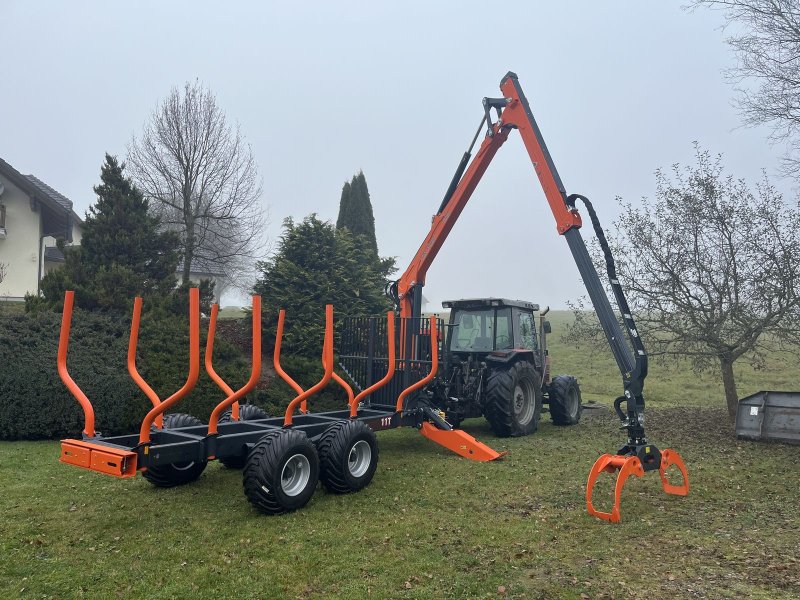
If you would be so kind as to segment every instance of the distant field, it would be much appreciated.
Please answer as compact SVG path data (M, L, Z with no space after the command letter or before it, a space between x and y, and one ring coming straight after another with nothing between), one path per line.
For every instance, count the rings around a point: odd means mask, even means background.
M688 598L794 599L800 597L799 455L796 447L736 441L725 413L720 386L713 377L654 367L648 380L648 431L655 444L680 450L688 466L692 489L687 499L664 496L656 473L628 481L623 495L621 525L611 525L587 516L584 501L586 475L598 454L615 450L624 438L608 408L587 411L579 426L556 428L545 414L538 433L523 439L496 439L482 420L467 421L464 428L496 449L510 451L502 461L475 464L447 452L409 429L380 433L381 464L372 484L359 494L338 497L319 490L306 509L280 518L257 515L242 495L240 474L213 462L197 482L177 489L153 489L142 477L123 481L59 464L57 442L0 442L0 598L419 598L663 599ZM609 405L621 387L612 359L561 345L559 333L570 313L552 313L551 353L555 371L578 375L587 398ZM800 373L795 362L775 359L764 372L739 368L741 395L760 389L797 389ZM611 478L605 478L595 494L599 504L611 497Z

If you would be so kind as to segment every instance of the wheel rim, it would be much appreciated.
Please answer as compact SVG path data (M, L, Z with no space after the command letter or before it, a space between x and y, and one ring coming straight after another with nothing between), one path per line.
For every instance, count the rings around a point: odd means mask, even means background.
M290 457L285 463L281 472L281 490L288 496L296 496L303 492L307 485L310 478L310 462L306 456L298 453Z
M579 407L578 392L574 387L569 390L568 397L568 408L570 417L574 418L577 417Z
M348 457L348 468L349 472L352 476L357 478L362 476L368 471L371 461L372 455L372 451L368 442L364 440L358 440L351 448Z
M526 381L521 381L515 386L514 393L514 414L519 425L527 425L533 419L534 413L533 389L531 384Z

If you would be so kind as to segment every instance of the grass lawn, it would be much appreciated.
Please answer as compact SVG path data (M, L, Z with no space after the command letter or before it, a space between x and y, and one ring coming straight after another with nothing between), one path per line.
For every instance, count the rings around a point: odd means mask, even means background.
M358 494L338 497L319 490L305 510L279 517L262 517L244 500L239 473L212 463L196 483L176 489L154 489L142 478L119 480L59 464L57 442L0 442L0 598L146 597L151 598L609 598L800 598L800 458L795 447L736 441L722 405L720 386L710 377L701 378L688 371L655 369L649 377L648 433L656 445L678 449L688 465L692 488L687 499L663 495L657 473L627 482L622 503L622 524L612 525L587 516L584 503L585 479L597 455L617 448L624 439L609 408L587 411L578 427L557 428L544 416L538 433L523 439L496 439L482 420L467 421L464 429L509 456L495 463L475 464L451 454L409 429L379 433L381 460L373 484ZM567 315L555 315L552 351L555 372L572 372L580 378L586 397L609 405L621 386L609 359L559 345L558 331ZM761 388L791 389L800 369L777 360L764 372L740 371L741 396ZM611 497L611 476L596 491L597 504Z

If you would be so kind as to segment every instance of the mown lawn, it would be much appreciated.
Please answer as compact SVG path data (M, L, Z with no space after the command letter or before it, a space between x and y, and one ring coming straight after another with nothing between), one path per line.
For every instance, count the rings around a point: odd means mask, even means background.
M410 429L379 433L381 460L374 482L359 494L338 497L319 490L305 510L279 517L262 517L244 500L239 473L212 464L195 484L167 490L153 488L142 478L119 480L59 464L57 442L0 442L0 598L146 597L151 598L395 598L800 598L800 460L795 447L737 441L722 406L719 387L712 378L700 378L688 371L654 369L649 379L648 431L655 444L680 450L689 468L692 489L687 499L663 495L657 473L627 483L622 503L623 523L614 526L587 516L584 503L585 477L598 454L616 449L624 438L607 407L620 388L610 361L558 344L558 331L564 320L555 319L552 351L555 371L578 374L587 397L607 406L587 412L578 427L556 428L544 414L539 433L524 439L496 439L482 420L467 421L465 429L509 456L491 464L472 463L447 452ZM798 374L797 364L777 361L781 369L740 373L742 395L764 388L790 389ZM597 490L597 501L611 497L611 477Z

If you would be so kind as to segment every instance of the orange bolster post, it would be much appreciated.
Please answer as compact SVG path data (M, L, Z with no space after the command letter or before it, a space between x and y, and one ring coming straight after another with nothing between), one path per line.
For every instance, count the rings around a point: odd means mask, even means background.
M217 434L218 421L223 411L254 389L258 382L261 372L261 297L255 294L252 298L252 364L251 375L247 383L241 388L235 392L231 392L231 394L214 408L209 421L208 431L208 435L213 435Z
M190 341L189 345L190 363L189 373L185 384L171 396L149 411L143 420L140 430L139 443L144 444L151 442L150 429L155 419L191 391L194 387L198 379L200 370L199 363L199 337L199 288L190 288L189 293L190 306L189 325Z
M402 391L397 400L396 409L399 412L403 410L404 401L407 396L423 387L432 381L436 374L438 369L438 353L437 330L437 322L435 316L430 316L430 323L431 353L431 369L427 376ZM402 328L405 332L406 327Z
M290 376L285 372L280 363L280 358L283 333L285 321L285 310L281 309L279 312L276 336L273 357L273 365L275 370L282 379L299 395L304 393L302 387ZM300 407L301 412L307 413L307 403L303 401Z
M84 413L85 422L83 434L88 437L96 437L94 411L91 402L71 377L68 372L66 363L74 299L74 291L66 291L64 301L57 359L58 372L62 381L79 403Z
M388 368L387 374L380 380L362 391L356 396L350 400L350 418L356 418L360 401L384 386L392 379L395 371L396 356L395 355L395 313L391 311L387 313Z
M332 369L332 378L338 385L344 389L348 397L348 408L354 400L354 393L351 386ZM323 354L322 361L324 370L326 367L326 359L324 353Z
M227 397L234 394L234 390L217 374L213 367L213 351L219 305L214 303L211 308L211 312L204 361L206 371L210 377L224 393ZM239 401L233 403L232 408L232 420L237 421L239 418Z
M157 394L141 376L138 371L136 365L136 354L137 348L142 306L142 298L137 296L134 300L134 304L127 358L127 365L128 371L131 377L137 385L145 394L151 402L154 408L162 402ZM159 414L154 421L155 426L160 429L163 427L163 415Z
M326 307L326 320L325 335L323 345L323 363L325 370L323 377L319 382L309 389L295 397L289 404L286 410L284 422L284 427L288 427L292 425L293 419L293 414L297 406L322 389L328 384L332 377L333 373L333 306L329 304Z

